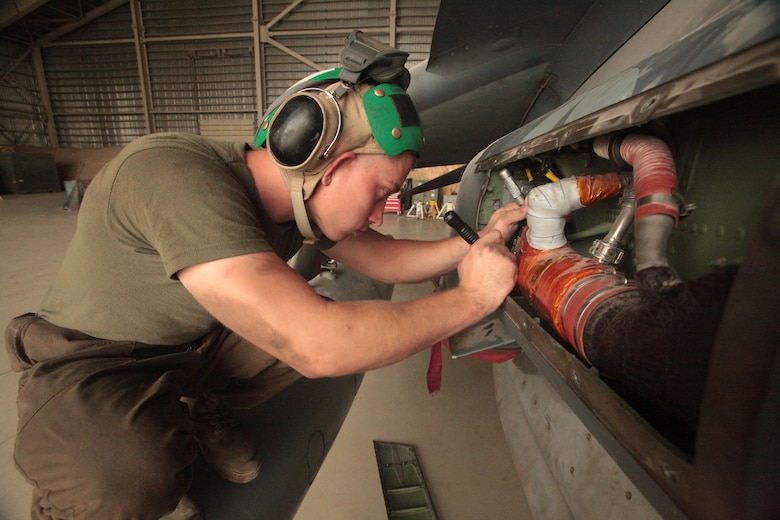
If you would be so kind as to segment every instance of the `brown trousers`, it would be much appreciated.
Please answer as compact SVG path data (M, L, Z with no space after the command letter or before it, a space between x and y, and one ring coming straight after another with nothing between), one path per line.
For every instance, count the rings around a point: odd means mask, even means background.
M37 316L29 314L13 319L6 329L6 344L14 370L22 371L17 402L19 421L14 455L17 468L33 486L32 518L105 519L156 519L173 510L192 482L192 466L199 452L194 434L196 427L180 398L197 396L209 390L230 406L248 408L267 400L300 377L299 373L222 327L187 345L166 346L97 339L77 331L58 327Z

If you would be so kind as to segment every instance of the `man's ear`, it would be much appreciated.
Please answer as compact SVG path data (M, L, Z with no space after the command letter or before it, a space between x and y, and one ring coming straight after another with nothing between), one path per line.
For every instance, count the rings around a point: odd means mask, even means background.
M352 162L357 156L354 152L348 151L337 156L331 164L327 168L323 176L320 181L320 184L328 186L332 181L334 176L339 170Z

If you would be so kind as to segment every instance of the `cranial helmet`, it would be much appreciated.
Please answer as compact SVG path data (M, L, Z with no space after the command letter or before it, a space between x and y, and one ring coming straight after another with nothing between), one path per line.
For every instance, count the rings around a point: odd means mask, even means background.
M381 154L395 156L410 150L419 156L422 151L423 137L418 114L411 99L405 91L409 76L404 66L407 55L364 36L358 31L353 31L341 56L343 67L314 74L295 84L269 108L259 126L255 145L266 147L272 160L278 165L291 195L296 222L300 233L310 240L317 239L307 215L304 201L310 197L328 167L339 154L350 151L359 154Z

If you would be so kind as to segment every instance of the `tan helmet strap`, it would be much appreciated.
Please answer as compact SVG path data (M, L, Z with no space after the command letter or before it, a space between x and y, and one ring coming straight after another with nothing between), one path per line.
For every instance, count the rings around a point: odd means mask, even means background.
M305 238L304 243L314 243L317 239L309 221L303 196L304 175L295 175L291 180L291 184L290 188L292 204L296 223L299 231Z

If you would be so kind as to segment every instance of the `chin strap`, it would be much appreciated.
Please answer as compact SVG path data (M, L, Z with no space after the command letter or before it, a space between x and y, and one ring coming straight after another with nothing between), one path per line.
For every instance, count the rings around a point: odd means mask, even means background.
M305 202L303 196L303 176L297 176L292 180L291 193L291 198L296 224L299 231L304 237L304 243L311 244L316 242L317 238L310 224L305 206Z

